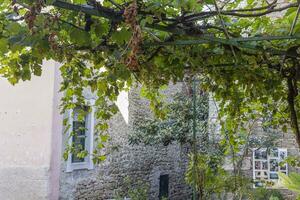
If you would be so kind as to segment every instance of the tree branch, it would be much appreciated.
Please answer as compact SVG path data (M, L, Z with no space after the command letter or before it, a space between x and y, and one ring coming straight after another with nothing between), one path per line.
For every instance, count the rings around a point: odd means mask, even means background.
M293 21L290 31L289 35L293 35L293 32L298 19L300 11L300 4L299 4L296 15Z
M59 8L80 12L91 15L105 18L111 20L115 22L119 22L124 21L123 14L123 10L118 12L112 9L101 6L99 6L96 8L92 6L88 5L77 5L59 0L56 0L52 5ZM178 34L183 35L181 34L186 34L186 31L174 26L167 26L156 24L145 24L146 27L162 31Z
M174 46L179 45L177 46L184 45L195 45L211 43L217 43L225 45L231 45L240 48L250 49L256 51L262 51L271 53L274 55L284 55L288 54L288 56L293 58L297 58L298 57L288 52L280 50L274 48L264 49L258 46L251 45L247 44L245 44L245 42L256 41L262 41L281 40L300 39L300 36L270 36L260 37L238 38L234 38L226 39L214 37L203 36L198 40L180 40L174 41L168 42L170 41L151 43L147 43L143 45L146 46Z
M92 6L88 5L77 5L59 0L56 0L52 5L59 8L76 11L95 16L103 17L113 21L123 21L122 12L116 12L115 10L108 8L100 6L96 8Z
M214 0L214 4L217 11L220 22L224 30L224 33L227 39L230 39L230 36L225 24L221 14L221 11L218 6L216 2L216 0ZM236 61L237 59L236 54L234 49L232 45L230 45L230 48L235 59Z
M60 23L68 25L73 27L74 28L78 29L82 31L86 31L84 29L74 24L62 19L58 18L57 18ZM31 9L30 6L18 1L16 3L18 4L25 9L29 10ZM54 16L49 13L40 13L43 15L50 17L56 17ZM13 19L10 21L15 21L24 20L24 17L21 17L17 19Z
M245 17L257 17L269 14L271 13L283 11L289 8L296 7L300 6L299 5L299 3L291 3L287 5L276 9L275 10L273 3L270 8L270 6L258 8L248 9L241 9L235 10L221 11L221 14L224 15L230 16ZM192 21L199 20L207 18L214 16L215 16L219 13L216 11L207 11L209 12L204 12L192 14L185 17L184 16L184 21ZM252 12L260 10L263 10L266 9L266 11L254 13L250 13ZM243 13L245 12L251 12L249 13Z

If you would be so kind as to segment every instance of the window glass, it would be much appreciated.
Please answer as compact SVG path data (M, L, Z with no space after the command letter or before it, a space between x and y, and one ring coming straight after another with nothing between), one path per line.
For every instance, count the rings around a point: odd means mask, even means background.
M83 158L81 158L77 156L77 154L86 149L86 134L87 130L86 123L87 118L86 115L83 115L84 110L77 108L75 109L74 110L74 115L72 127L73 127L74 136L72 136L72 140L74 148L74 152L72 154L72 163L78 163L83 162L86 160Z
M75 170L87 169L88 170L94 169L94 165L92 160L93 158L91 152L93 152L93 145L94 138L93 140L94 124L94 101L95 100L91 99L86 102L88 106L79 106L72 110L68 110L69 123L70 129L68 129L68 143L72 148L69 154L66 167L66 172L71 172Z
M269 187L277 187L278 185L278 172L280 172L286 174L288 173L288 168L286 163L282 163L287 156L287 151L286 149L278 148L272 148L270 149L255 149L253 152L253 172L254 186L256 187L260 187L264 186Z

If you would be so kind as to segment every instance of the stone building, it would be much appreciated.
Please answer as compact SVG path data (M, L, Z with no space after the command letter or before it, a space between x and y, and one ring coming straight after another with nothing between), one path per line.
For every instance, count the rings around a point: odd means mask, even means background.
M190 199L191 191L184 179L184 174L186 170L189 148L183 145L174 144L166 146L145 146L141 145L135 146L129 145L127 138L135 121L143 119L144 116L149 114L146 101L140 98L137 90L132 90L128 94L122 93L117 103L122 111L111 119L109 133L111 137L110 144L116 148L108 154L107 159L99 165L94 165L89 155L82 160L70 155L68 161L63 161L62 156L66 143L72 141L72 137L68 137L68 133L63 134L64 130L62 124L64 116L60 115L58 107L60 96L58 90L60 82L58 68L60 64L50 61L44 63L45 72L42 77L35 77L31 82L23 83L13 87L8 84L5 80L1 80L0 88L3 94L0 104L0 124L1 128L0 153L2 159L0 165L0 200L41 200L45 199L55 200L59 199L66 200L106 200L115 198L119 192L128 190L127 178L135 184L142 183L149 188L148 199L157 200L161 196L167 194L170 200L181 200ZM282 134L271 155L262 151L250 152L243 166L243 171L251 177L257 178L276 179L276 170L288 173L295 170L288 166L282 169L276 166L276 161L287 155L299 155L299 151L292 134ZM90 151L95 147L93 136L93 126L96 122L93 111L85 119L86 131L79 141ZM212 126L216 123L216 105L210 100L209 122ZM169 88L165 93L170 96L181 91L181 87L177 85ZM259 135L263 135L264 131L258 123L255 127L254 132ZM91 106L95 100L94 96L87 92L86 97ZM286 194L286 198L294 199L294 195L286 190L281 190ZM76 126L76 117L70 119L70 124ZM227 165L226 169L231 170L233 166ZM217 133L219 131L215 130L211 132ZM66 117L71 113L65 113Z
M150 112L149 111L146 100L141 99L137 90L131 90L127 96L124 92L120 99L119 107L127 107L128 112L117 114L110 122L109 134L111 139L110 145L117 146L117 150L110 152L104 162L98 166L89 167L84 165L81 169L70 169L68 162L62 162L60 181L60 199L64 200L73 199L93 199L97 200L108 199L114 199L117 195L117 193L128 188L128 180L136 184L143 184L149 189L149 199L159 199L159 196L163 193L167 192L170 199L179 200L186 199L190 199L191 190L184 181L184 176L187 165L188 153L188 148L180 145L174 144L167 146L160 145L158 146L130 145L128 141L128 136L132 125L137 118L141 119ZM181 90L179 86L172 86L167 93L171 95ZM92 96L86 95L89 100L94 98ZM67 136L63 139L67 141Z
M184 180L184 174L186 170L188 160L187 155L189 151L189 147L173 144L166 146L132 146L128 144L127 137L136 119L143 118L144 114L148 112L147 107L147 103L138 96L137 92L133 90L128 94L128 121L119 114L110 121L110 133L112 140L111 144L119 146L119 150L111 153L105 162L99 166L87 167L87 169L68 170L68 164L62 162L60 178L60 199L110 199L114 197L114 192L118 189L126 187L125 177L131 177L134 181L139 179L150 187L149 199L158 200L162 192L166 192L166 185L169 200L182 200L191 199L191 189L186 184ZM278 171L287 174L291 172L300 172L300 170L287 165L279 166L279 163L288 155L300 156L299 148L293 135L291 132L285 134L277 130L276 132L280 134L279 138L275 141L273 146L269 149L261 148L257 149L253 148L246 156L242 166L242 170L245 175L252 178L254 182L253 187L261 187L264 181L275 184L271 188L279 189L284 195L287 200L295 200L295 194L283 188L278 185ZM209 118L210 134L219 134L219 126L217 122L217 105L210 97L209 108ZM267 135L259 120L254 126L253 131L254 135L258 136ZM176 85L169 88L166 92L168 96L181 91L181 85ZM284 14L284 12L280 12L269 15L275 18ZM234 168L230 164L224 166L226 170L230 171ZM279 2L284 5L288 1L279 0ZM164 183L167 176L167 184ZM67 140L64 137L63 141Z
M128 184L125 180L128 176L133 180L138 180L148 186L150 199L158 199L158 196L167 193L171 199L189 199L190 189L185 183L184 176L187 162L187 148L177 145L149 147L143 146L130 146L127 140L127 136L134 119L145 112L145 101L140 99L136 92L131 92L126 100L128 94L123 94L119 103L121 113L116 115L110 122L110 134L112 139L111 144L117 146L119 150L111 152L105 161L99 166L94 166L89 157L82 162L72 163L71 157L66 163L62 157L64 151L65 143L69 141L68 136L64 134L63 121L64 116L60 115L59 108L61 94L58 93L60 80L59 71L59 63L48 61L43 64L45 73L40 77L34 77L32 81L12 86L5 79L1 80L1 90L4 94L0 102L0 122L1 128L0 152L2 160L0 164L0 200L36 200L49 199L53 200L62 199L111 199L116 196L117 190ZM89 115L86 122L90 133L92 133L94 116ZM93 137L88 137L89 142L86 147L93 148ZM87 99L91 102L95 99L91 94L87 94Z
M114 117L110 122L110 128L109 133L112 139L111 145L119 146L118 151L110 153L106 161L99 166L95 166L91 169L67 170L68 166L63 162L60 180L60 199L111 199L115 197L118 190L127 189L126 181L123 181L128 177L135 181L140 180L145 184L149 186L149 199L159 199L162 188L161 182L167 176L168 194L169 199L176 200L191 199L191 188L189 188L184 180L184 176L187 166L188 160L187 156L190 150L187 146L182 146L177 144L152 146L131 146L128 142L128 137L135 120L141 120L149 115L149 111L147 101L141 98L137 90L133 88L128 95L128 122L121 113ZM250 151L244 160L242 167L242 173L249 177L253 177L254 183L254 187L260 187L262 183L261 179L275 185L270 188L280 189L287 199L295 199L295 194L278 186L278 171L288 174L290 172L298 170L288 166L280 167L278 163L288 155L294 155L299 156L299 150L292 133L285 134L275 131L279 134L270 151L263 148L256 150ZM209 108L209 114L210 134L219 135L219 126L217 122L217 104L210 97ZM254 136L260 137L268 134L261 125L260 121L257 121L252 131ZM179 92L182 92L182 84L170 85L165 94L170 97ZM230 171L234 168L230 164L224 166L226 170Z

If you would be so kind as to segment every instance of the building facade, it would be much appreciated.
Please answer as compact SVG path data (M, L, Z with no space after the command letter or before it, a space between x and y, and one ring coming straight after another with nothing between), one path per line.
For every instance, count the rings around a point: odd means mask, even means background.
M64 200L73 199L91 199L96 200L109 199L113 199L117 197L119 193L125 193L128 188L128 181L134 184L141 184L146 187L149 192L149 199L159 199L159 196L167 192L169 198L175 200L190 199L191 189L185 182L184 178L185 171L187 167L188 151L188 147L175 144L167 146L160 145L156 146L130 145L128 140L128 136L136 120L142 120L145 116L150 114L146 101L139 96L138 90L131 90L128 95L123 95L120 100L119 104L120 110L128 109L128 112L116 114L109 123L110 146L114 146L116 150L110 152L104 162L91 168L83 166L82 169L69 170L68 162L62 161L60 181L60 199ZM180 90L179 86L173 86L166 92L172 95ZM88 100L94 98L86 94ZM64 136L64 141L68 140L68 136Z
M52 61L44 61L43 66L44 74L40 77L33 77L31 81L18 84L15 86L10 85L7 80L1 78L0 83L1 98L0 103L0 154L1 158L0 167L0 200L22 200L26 199L31 200L54 199L58 199L59 187L58 182L59 176L61 136L62 120L59 114L59 98L58 93L59 81L58 64Z
M63 118L71 114L59 115L59 102L60 96L58 92L60 80L59 75L59 64L48 60L44 65L44 72L42 77L34 77L32 81L13 86L9 85L6 80L1 80L0 88L3 96L0 102L0 122L1 128L0 153L2 159L0 165L0 200L41 200L45 199L56 200L102 200L114 199L120 194L128 192L128 180L136 186L141 183L148 188L148 199L155 200L166 194L171 200L181 200L190 199L192 191L185 181L184 176L187 167L189 147L185 145L173 144L167 146L159 145L155 146L129 145L128 136L137 119L140 120L149 115L148 102L140 97L137 89L133 89L127 94L123 93L117 103L121 112L112 118L109 123L110 146L115 148L108 153L106 160L98 165L94 165L89 155L82 159L69 155L66 162L62 155L67 143L74 141L83 146L89 151L95 148L93 127L97 122L93 110L86 116L84 124L86 131L81 133L81 137L74 139L64 132ZM259 186L261 180L276 181L278 171L288 174L289 172L298 170L287 166L279 167L278 162L288 155L300 155L292 133L282 135L270 153L261 149L249 152L243 165L243 172L256 181L254 186ZM216 127L211 133L218 133L216 104L211 100L209 104L209 121L210 127ZM170 85L165 94L170 97L176 93L181 92L182 85ZM91 107L96 99L88 90L85 96ZM69 123L74 127L81 125L76 119L76 114L69 118ZM258 135L266 134L258 122L253 131ZM294 194L281 188L287 199L295 199ZM233 166L227 165L226 169L231 170Z

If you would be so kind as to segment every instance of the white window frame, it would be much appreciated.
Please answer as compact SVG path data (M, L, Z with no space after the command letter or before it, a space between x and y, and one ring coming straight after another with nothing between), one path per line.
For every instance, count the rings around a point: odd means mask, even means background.
M85 149L88 151L88 155L84 158L84 162L72 163L72 153L70 152L68 156L66 168L66 172L71 172L75 170L85 169L90 170L94 169L93 157L92 152L93 154L94 136L94 125L95 119L94 115L95 111L94 103L95 105L95 100L91 99L92 100L87 100L87 105L91 108L91 112L87 114L86 125L86 130ZM68 113L68 122L70 126L67 134L68 136L68 144L72 146L72 142L73 136L71 136L71 132L73 131L73 119L74 121L73 114L73 110L69 110Z
M255 148L251 150L253 150L252 157L252 162L253 180L254 182L259 180L260 179L256 179L256 172L262 172L260 173L267 172L268 178L264 180L271 182L271 180L274 184L274 186L268 187L266 188L278 188L282 187L279 184L279 179L272 179L270 178L270 174L281 172L285 172L286 175L288 175L288 164L286 163L285 165L286 169L284 170L279 167L281 166L278 166L278 171L271 171L270 168L270 160L274 159L278 161L278 164L281 160L282 161L280 157L280 152L285 152L285 159L288 155L288 153L287 148L283 148L273 147L278 149L278 157L273 157L267 152L267 159L256 159L255 156L255 151L258 150L266 151L268 150L265 148ZM263 170L262 167L262 163L263 161L267 161L267 170ZM255 169L255 161L260 161L261 165L260 164L260 169ZM254 188L256 188L255 183L253 185Z

